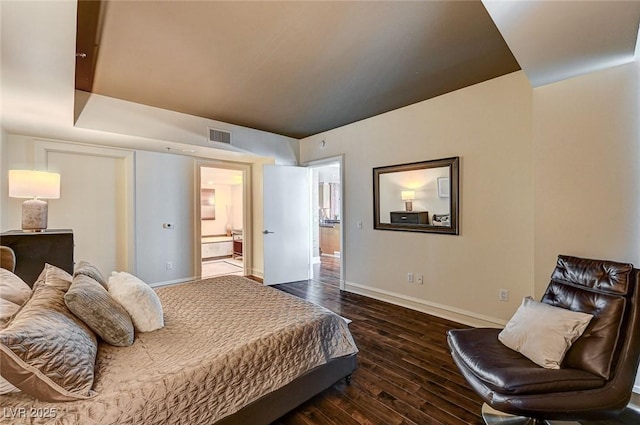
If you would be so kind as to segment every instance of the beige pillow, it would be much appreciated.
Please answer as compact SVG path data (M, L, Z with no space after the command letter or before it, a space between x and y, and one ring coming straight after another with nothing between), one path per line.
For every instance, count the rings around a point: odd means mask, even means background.
M20 306L24 304L31 295L32 290L22 279L13 273L5 269L0 268L0 298L4 299Z
M13 315L19 311L21 306L10 301L0 298L0 331L6 327Z
M163 312L159 297L153 289L145 283L136 277L126 272L113 272L108 282L109 294L119 302L130 315L136 330L140 332L149 332L164 327Z
M33 294L27 302L0 333L0 364L2 364L2 377L27 394L44 401L68 401L93 397L95 394L92 390L97 344L96 337L86 325L69 311L64 302L64 295L70 285L70 276L55 266L46 265L34 287ZM69 277L68 282L63 279L65 274Z
M57 287L66 292L71 284L72 276L67 272L58 267L46 263L41 273L32 287L35 292L35 288L40 285L45 285Z
M519 352L535 363L545 368L554 369L559 369L565 355L575 340L581 336L593 316L585 313L577 312L535 301L530 297L526 297L516 312L498 336L499 340L508 347Z
M106 280L95 265L85 260L80 260L75 266L73 276L84 275L89 277L93 279L106 289L108 289Z
M91 277L81 274L76 274L70 287L64 297L66 306L108 344L116 346L128 346L132 344L134 339L134 326L128 313L116 300L112 298L104 287Z
M4 329L11 318L16 312L20 310L20 306L7 300L0 298L0 330ZM14 392L18 392L21 391L0 376L0 395L6 394Z

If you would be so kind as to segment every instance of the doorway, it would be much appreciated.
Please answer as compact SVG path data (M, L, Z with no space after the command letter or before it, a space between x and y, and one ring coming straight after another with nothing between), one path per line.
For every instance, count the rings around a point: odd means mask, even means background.
M245 235L247 234L248 210L247 200L248 167L238 166L231 164L207 163L199 163L197 177L197 243L198 261L196 266L200 277L207 278L228 275L244 276L248 274L247 247Z
M326 283L339 281L340 289L344 289L344 253L343 249L344 243L343 231L344 225L343 208L343 174L342 157L335 157L306 164L311 170L312 211L311 216L311 236L312 240L311 247L311 278L316 281Z

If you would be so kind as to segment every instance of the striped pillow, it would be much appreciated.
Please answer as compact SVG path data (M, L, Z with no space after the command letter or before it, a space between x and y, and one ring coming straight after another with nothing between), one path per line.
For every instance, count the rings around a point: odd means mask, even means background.
M134 327L130 316L120 303L114 299L102 285L92 278L83 274L76 274L72 284L64 297L66 306L101 338L109 344L116 346L128 346L132 344L134 339Z

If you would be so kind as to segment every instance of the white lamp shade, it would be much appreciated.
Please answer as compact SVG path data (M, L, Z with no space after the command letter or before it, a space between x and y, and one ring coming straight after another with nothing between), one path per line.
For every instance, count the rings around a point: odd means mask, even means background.
M410 200L414 200L415 198L415 191L411 190L404 190L402 191L401 192L401 200L405 201Z
M9 197L18 198L28 198L57 199L60 197L60 174L48 172L28 170L9 170L8 178L9 188Z

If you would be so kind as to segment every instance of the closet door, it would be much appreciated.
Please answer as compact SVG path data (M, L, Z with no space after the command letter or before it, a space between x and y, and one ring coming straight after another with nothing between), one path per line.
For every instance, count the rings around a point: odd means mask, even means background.
M132 222L132 190L130 184L134 180L128 175L132 173L133 152L124 150L92 147L79 145L50 142L36 142L36 166L42 169L61 173L61 194L59 199L49 200L49 229L74 229L74 260L91 260L107 277L113 270L127 270L135 272L134 267L131 230Z

